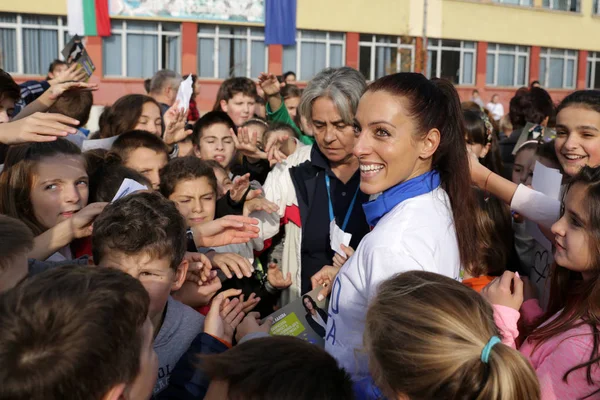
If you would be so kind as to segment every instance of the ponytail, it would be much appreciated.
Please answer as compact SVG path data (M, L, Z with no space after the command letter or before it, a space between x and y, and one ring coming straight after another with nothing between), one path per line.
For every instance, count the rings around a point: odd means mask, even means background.
M462 267L469 273L473 266L479 264L479 258L477 245L478 237L478 227L476 217L472 211L477 207L471 189L471 183L465 137L465 128L458 94L452 84L445 80L437 79L429 80L419 73L399 73L381 78L369 86L367 90L371 92L385 91L395 96L404 97L409 105L408 112L416 126L416 135L424 136L432 129L438 129L440 133L440 142L432 160L432 167L439 172L442 186L449 198L453 216Z
M518 351L500 343L490 346L489 356L482 358L482 352L493 336L500 336L493 318L493 310L490 304L476 292L456 281L438 274L421 271L409 271L398 275L382 283L367 312L364 342L369 356L370 369L375 382L389 398L403 394L412 399L456 399L506 400L521 399L536 400L540 398L539 386L535 372L527 360Z

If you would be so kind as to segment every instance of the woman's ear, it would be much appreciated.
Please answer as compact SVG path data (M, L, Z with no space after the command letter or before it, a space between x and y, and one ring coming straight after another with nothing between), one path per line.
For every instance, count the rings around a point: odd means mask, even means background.
M431 158L434 154L439 146L441 138L440 131L436 128L429 130L422 142L419 157L424 160Z
M184 259L177 268L174 280L171 289L171 291L176 291L180 289L185 281L189 265L188 261Z
M483 148L479 158L485 158L486 156L489 152L491 148L491 143L487 143Z
M227 112L227 107L228 109L227 104L229 103L225 100L221 100L220 103L221 109L223 112Z

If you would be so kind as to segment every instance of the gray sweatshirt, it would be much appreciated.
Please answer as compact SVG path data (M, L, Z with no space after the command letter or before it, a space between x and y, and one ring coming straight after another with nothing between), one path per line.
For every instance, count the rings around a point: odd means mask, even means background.
M155 339L154 344L154 349L157 354L159 363L158 378L153 391L155 395L167 387L170 375L181 356L185 354L194 338L203 331L204 323L204 316L190 307L176 300L169 296L166 306L166 312L162 326Z

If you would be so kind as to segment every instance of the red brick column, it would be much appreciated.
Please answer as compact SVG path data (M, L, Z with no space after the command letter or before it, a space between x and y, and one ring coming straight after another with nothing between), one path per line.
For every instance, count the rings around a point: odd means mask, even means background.
M357 69L359 68L359 33L355 32L346 32L346 66L348 66Z
M182 22L181 26L182 54L181 64L182 66L182 74L184 75L197 72L197 62L198 58L197 49L198 48L197 41L197 24L192 22Z
M282 61L283 63L283 45L278 45L272 44L268 46L268 62L269 64L267 68L269 72L274 74L279 75L283 74Z
M576 76L576 89L580 90L586 88L587 84L586 80L587 66L588 51L584 50L580 50L578 53L577 78Z

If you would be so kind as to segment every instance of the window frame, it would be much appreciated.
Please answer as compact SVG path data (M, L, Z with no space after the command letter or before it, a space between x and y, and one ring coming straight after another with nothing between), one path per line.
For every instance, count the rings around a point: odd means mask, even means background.
M325 68L329 68L331 65L331 45L342 45L342 65L346 64L345 56L346 52L346 33L342 32L332 31L335 33L342 33L342 39L332 39L330 36L331 32L329 31L316 30L306 29L302 30L298 29L296 36L296 62L295 73L298 81L308 81L313 78L306 79L302 76L301 65L301 48L303 43L310 43L325 44L326 49L325 58ZM317 38L302 38L302 32L314 32L312 31L321 32L325 32L326 35L325 39ZM283 63L283 55L282 57L282 65Z
M198 23L198 30L196 38L196 46L199 46L199 39L213 39L213 68L214 72L212 77L198 75L199 78L208 79L227 79L230 77L219 77L219 63L220 39L229 39L246 40L246 77L251 77L252 59L252 42L264 42L265 38L264 27L246 26L241 28L246 28L246 31L244 35L237 34L221 33L220 31L222 27L240 27L236 25L218 24L204 24ZM215 28L214 33L200 32L200 26L214 26ZM255 28L263 29L262 36L252 35L252 29ZM265 44L265 66L268 67L268 45ZM198 64L196 67L199 73Z
M494 83L488 83L486 78L486 86L495 87L513 87L528 86L530 70L530 61L531 47L518 45L494 43L488 43L488 46L486 56L486 60L488 55L495 55L494 72ZM501 55L511 55L515 56L515 66L513 78L513 86L498 86L498 72L499 56ZM521 84L518 81L518 58L524 56L525 56L525 82ZM500 50L500 45L515 46L515 51ZM518 50L523 47L526 47L528 51L524 52ZM492 45L496 49L491 50ZM486 71L488 67L486 62Z
M535 5L533 0L519 0L519 4L505 3L504 0L493 0L493 2L498 4L514 6L527 7L534 7ZM530 4L524 4L526 3L532 3Z
M60 52L65 48L65 35L68 34L68 30L67 17L62 15L45 15L22 13L16 13L4 12L0 14L16 16L16 22L0 22L0 28L5 29L15 29L16 47L17 52L16 56L17 60L17 71L5 71L11 73L11 74L29 76L43 76L47 73L37 74L26 74L24 71L25 61L24 63L23 38L23 30L26 29L51 30L57 31L58 39L58 45L59 53L55 58L63 60L64 58ZM57 25L40 25L25 23L23 21L23 15L30 15L35 17L39 16L46 17L53 17L57 19Z
M127 35L130 34L152 36L158 40L157 59L157 65L158 71L167 67L162 64L163 49L162 51L162 37L179 37L177 54L182 55L182 41L181 24L179 23L180 27L179 31L163 31L163 23L169 24L173 24L172 22L162 21L151 21L127 19L113 19L110 23L120 23L120 28L113 28L111 24L111 35L116 34L120 35L121 39L121 75L111 75L103 74L104 77L111 78L126 78L141 79L138 77L131 77L127 75ZM130 29L126 26L128 22L149 22L158 24L156 31L146 31L134 29ZM179 71L174 71L181 74L182 63L180 59L179 66ZM105 68L103 64L103 73ZM102 44L104 48L104 41ZM176 25L178 22L174 22Z
M542 8L558 11L569 12L577 13L581 13L581 4L580 0L567 0L569 1L568 5L567 10L563 10L559 8L556 7L558 0L546 0L542 2ZM575 1L576 6L576 10L574 11L570 11L571 6ZM548 5L544 5L546 1L548 1Z
M442 54L443 51L449 51L460 52L459 71L459 82L454 85L460 86L475 86L476 82L476 77L477 69L476 71L477 59L477 41L469 41L449 39L441 39L433 38L428 40L427 47L427 53L429 59L429 51L433 51L437 52L436 64L435 69L438 73L438 75L441 75ZM464 83L463 80L464 56L465 53L473 53L472 72L472 83ZM445 40L460 41L460 47L456 47L444 46L443 43ZM464 46L467 41L474 44L473 48L467 48ZM433 40L437 40L437 44L432 46L431 42ZM428 78L432 78L429 75Z
M595 76L596 68L600 68L599 63L600 65L600 52L595 52L589 51L586 62L586 89L599 90L594 88L595 84ZM589 80L589 85L587 84ZM598 84L600 85L600 81Z
M397 49L396 60L396 73L401 72L401 49L407 49L411 51L410 58L411 56L411 64L410 71L413 72L415 65L415 39L413 38L411 44L402 43L402 38L398 35L396 44L390 43L385 43L377 42L377 37L387 36L389 35L383 35L371 34L371 41L367 42L363 41L359 41L359 58L358 62L360 70L360 47L367 47L371 49L370 60L370 77L365 77L367 81L373 81L379 78L375 77L376 57L376 52L377 48L388 48Z
M596 15L600 15L600 0L594 0L592 14L598 16Z
M563 89L572 90L576 89L577 84L578 66L578 51L573 49L565 49L542 47L540 51L540 64L542 59L545 59L546 65L545 76L539 78L543 86L550 89ZM550 60L553 58L563 59L563 69L562 86L557 88L551 87L549 86L549 82ZM566 86L567 76L567 60L574 60L573 77L573 86ZM558 55L550 54L552 50L564 51L562 55ZM576 55L569 55L567 51L572 51Z

